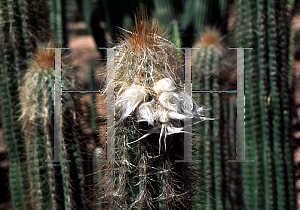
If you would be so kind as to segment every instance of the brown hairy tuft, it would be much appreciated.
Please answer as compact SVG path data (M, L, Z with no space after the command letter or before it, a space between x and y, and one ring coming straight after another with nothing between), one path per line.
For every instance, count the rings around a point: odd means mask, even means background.
M36 53L34 59L33 57L33 62L36 66L37 65L42 68L53 68L54 64L54 55L53 50L47 49L46 50L47 46L43 45L45 46L39 46Z
M30 68L31 70L36 69L45 69L49 68L53 69L54 66L55 54L53 49L46 49L49 48L57 48L57 43L54 41L48 41L50 42L38 44L37 48L34 54L33 55L32 60L31 58L29 62L30 64ZM62 60L64 60L65 56L66 55L62 54Z
M199 41L198 40L198 45L204 46L208 46L213 45L219 47L217 48L222 48L222 39L220 33L217 29L209 28L202 33L202 34Z
M143 12L137 12L137 14L135 18L135 26L130 28L131 33L127 34L122 37L121 36L121 41L126 40L128 43L128 45L133 52L138 52L144 50L142 49L152 48L154 51L153 47L158 47L156 46L159 38L164 38L168 40L169 40L169 36L168 38L165 34L165 28L160 28L158 23L157 22L153 20L149 20L146 11L141 11Z

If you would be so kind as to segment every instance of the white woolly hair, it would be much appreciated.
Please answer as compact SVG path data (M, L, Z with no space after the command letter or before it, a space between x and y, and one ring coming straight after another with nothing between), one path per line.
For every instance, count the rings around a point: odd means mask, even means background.
M175 127L172 122L183 120L187 118L192 118L202 120L213 120L204 116L207 109L203 107L198 107L193 101L192 97L183 92L172 92L177 90L174 85L174 81L170 78L164 78L154 83L152 90L147 90L145 86L137 85L133 85L124 90L122 94L117 97L116 104L117 111L119 114L120 118L118 122L119 123L126 118L131 115L139 122L146 122L150 125L156 128L156 129L149 129L149 133L146 134L139 139L138 140L142 139L155 132L160 128L160 137L159 142L164 136L164 142L167 136L176 133L183 133L183 127ZM149 102L148 100L152 91L154 91L158 94L152 94L151 96L153 99Z
M116 102L116 107L119 111L121 115L119 116L121 116L119 120L120 122L127 117L135 110L137 106L143 102L146 102L149 96L148 95L147 91L146 91L144 86L134 85L127 89L121 94Z
M174 82L173 83L172 79L168 78L164 78L155 83L153 88L156 93L159 94L165 91L166 92L171 91L175 91L176 89Z

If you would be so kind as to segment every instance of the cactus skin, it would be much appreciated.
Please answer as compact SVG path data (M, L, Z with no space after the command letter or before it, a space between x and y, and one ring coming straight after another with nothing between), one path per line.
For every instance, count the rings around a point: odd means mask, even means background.
M295 187L294 180L292 176L292 161L290 145L291 135L290 125L291 119L291 110L292 99L290 95L291 90L289 84L288 77L292 69L288 66L290 50L289 46L290 32L290 27L287 1L278 1L268 0L261 2L237 1L239 23L236 30L237 47L253 47L253 50L245 50L245 56L250 60L245 62L245 83L246 87L245 91L246 107L246 141L247 145L246 159L254 159L256 163L251 163L243 164L244 172L243 176L245 181L244 188L247 209L295 209Z
M63 43L63 25L62 20L63 22L62 13L62 2L59 0L49 0L49 1L45 3L48 4L48 7L50 11L49 18L51 29L55 34L52 34L53 37L55 37L58 45L61 46L66 43Z
M56 164L47 161L53 160L53 143L54 139L53 132L54 102L53 93L54 89L53 82L53 52L45 47L51 47L51 43L47 46L45 45L39 46L37 52L28 63L28 69L21 80L21 84L19 92L22 97L20 101L21 107L21 114L19 119L23 126L22 128L25 134L25 139L27 162L29 174L30 187L27 201L33 206L38 209L83 209L85 199L83 187L84 181L84 177L81 160L82 149L77 136L75 128L78 127L76 118L81 115L75 107L80 103L75 95L67 94L62 94L63 138L61 156L62 163ZM75 77L72 73L72 68L66 59L64 60L63 67L63 83L62 87L66 90L70 90L79 89L74 85ZM71 162L62 162L70 159Z
M20 163L20 159L18 149L18 145L16 139L17 135L16 134L17 131L16 122L14 119L14 113L11 108L13 103L12 98L10 94L10 91L8 83L7 70L2 64L1 66L1 97L3 97L1 106L6 120L3 120L4 130L4 134L6 139L8 143L9 156L10 164L10 186L13 205L19 209L25 209L24 192L24 186L22 172L22 168ZM1 61L3 57L1 55ZM0 62L3 64L5 62Z
M177 48L181 48L182 45L180 37L180 32L178 22L175 20L173 20L172 23L172 41L175 45Z
M91 121L92 131L96 144L100 143L99 142L99 135L98 130L97 128L99 127L98 124L99 121L97 117L98 116L96 108L96 96L93 92L91 95L90 93L91 99ZM94 66L92 65L90 65L89 70L90 77L89 78L89 90L96 90L95 85L94 78L95 80L95 73Z

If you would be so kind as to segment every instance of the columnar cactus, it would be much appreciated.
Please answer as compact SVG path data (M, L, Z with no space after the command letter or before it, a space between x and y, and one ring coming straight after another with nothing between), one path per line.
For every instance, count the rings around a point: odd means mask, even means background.
M30 186L26 194L27 198L26 201L30 204L31 208L44 209L64 209L77 208L82 209L86 200L83 187L84 181L83 167L81 162L82 158L82 146L79 141L80 137L76 133L76 128L80 128L77 118L80 113L74 106L78 106L79 102L75 95L64 93L62 98L63 135L61 153L61 162L59 164L52 162L53 158L54 149L54 85L54 78L53 74L54 64L53 50L45 48L54 46L48 45L39 46L37 51L33 58L28 61L28 69L26 73L22 75L21 84L19 92L20 96L21 114L19 119L22 124L22 129L24 132L24 145L26 154L20 154L25 156L27 160L25 164L29 175L29 180ZM72 67L67 59L63 57L62 76L62 88L66 90L76 90L75 81L75 77L72 72ZM72 162L65 162L68 160Z
M196 106L191 97L183 92L183 77L184 73L182 53L175 45L166 39L157 25L148 21L144 18L137 19L135 28L132 32L126 31L119 44L115 47L114 74L114 80L107 81L107 88L114 84L115 90L116 125L115 140L116 149L115 162L109 162L104 165L103 175L100 184L103 188L100 197L108 203L112 209L141 209L145 208L156 209L191 208L191 199L193 195L191 183L191 172L189 163L174 163L183 158L183 120L187 118L198 118L203 121L202 109ZM112 110L115 107L107 107Z
M24 16L26 16L25 9L22 5L22 1L4 1L0 1L0 35L0 85L1 89L0 93L1 97L2 117L4 135L8 146L10 165L10 183L12 202L14 207L21 210L26 208L24 197L24 191L28 186L26 179L27 175L24 171L21 164L25 159L19 155L24 152L24 148L22 146L22 133L20 127L17 122L19 106L19 99L17 90L19 85L18 74L24 67L24 61L28 53L27 36L29 31L26 25Z
M255 163L243 164L245 185L244 191L246 194L245 199L248 209L295 209L295 184L293 176L292 163L291 141L292 106L293 102L291 84L288 78L289 75L293 74L289 59L290 52L290 15L288 11L288 2L283 0L278 1L270 0L265 1L237 1L237 10L236 47L252 47L254 50L245 50L245 85L246 147L246 153L249 159L254 159Z
M218 119L213 121L209 121L195 125L195 140L200 139L200 144L198 150L199 154L196 156L201 160L200 169L206 172L206 181L207 185L203 185L199 186L199 190L204 191L216 200L214 200L207 196L205 198L205 204L196 206L197 209L205 209L209 206L217 209L222 208L225 202L222 194L222 186L226 185L226 181L222 178L221 173L224 169L224 174L227 169L226 167L228 158L226 152L225 145L229 145L225 141L225 133L223 129L224 125L221 125L220 119L224 119L226 114L225 97L227 96L221 93L200 92L203 91L220 91L224 90L224 85L222 85L220 77L222 72L223 65L224 47L221 41L220 33L215 29L207 29L202 34L199 40L193 46L201 49L194 49L193 60L193 90L201 91L193 95L197 102L206 106L210 106L211 110L211 117ZM225 165L221 166L224 161Z

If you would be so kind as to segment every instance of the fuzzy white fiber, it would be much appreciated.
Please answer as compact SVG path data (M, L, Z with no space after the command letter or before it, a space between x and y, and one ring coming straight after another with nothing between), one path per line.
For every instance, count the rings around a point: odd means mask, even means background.
M117 109L119 109L121 113L121 117L119 121L120 122L129 116L137 107L141 102L146 102L148 98L148 94L144 86L134 85L133 85L123 92L119 98L117 99L116 104Z
M142 103L138 108L137 113L137 118L139 122L145 121L149 123L148 124L153 126L156 119L155 107L155 103L153 99L151 102Z
M179 111L180 99L179 95L177 93L171 92L162 92L159 97L158 100L160 104L161 105L165 108L172 111L177 112Z
M199 107L194 104L192 97L184 93L185 92L176 93L175 82L169 78L163 78L154 84L153 89L157 94L151 102L148 102L149 95L144 86L133 85L123 92L117 99L116 106L121 114L120 122L133 113L138 122L149 122L147 123L157 129L151 129L150 132L134 142L138 141L148 136L152 133L157 133L159 128L160 137L159 140L159 145L161 145L162 137L164 140L164 145L166 150L166 137L172 134L184 132L182 127L177 127L171 122L183 120L187 118L196 118L202 120L212 120L214 119L203 117L207 109L203 107Z
M155 83L153 88L156 93L160 94L161 92L174 91L176 90L176 86L175 88L174 83L172 80L173 79L168 78L164 78Z

